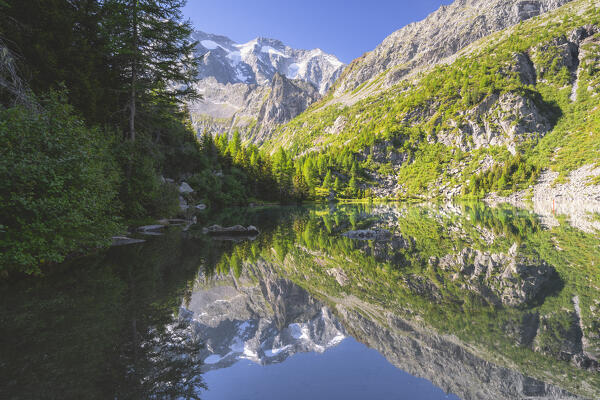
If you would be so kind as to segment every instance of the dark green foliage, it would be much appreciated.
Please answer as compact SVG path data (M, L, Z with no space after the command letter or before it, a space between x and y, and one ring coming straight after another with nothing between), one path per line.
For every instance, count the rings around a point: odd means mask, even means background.
M80 119L74 116L72 108L64 103L64 99L55 94L42 103L47 111L38 114L19 107L0 110L0 219L5 231L0 233L0 274L12 270L20 270L30 273L39 272L39 264L61 262L70 253L83 251L107 244L109 237L119 229L114 216L117 212L115 186L118 176L114 161L109 153L109 143L97 129L88 129Z
M130 140L136 140L136 121L152 112L152 107L146 106L158 101L174 102L197 94L191 86L196 79L197 61L193 54L195 43L189 39L193 30L190 21L183 21L182 8L187 0L106 0L102 2L103 18L100 30L102 36L106 38L106 53L111 69L120 82L119 92L126 94L123 98L127 106L128 134Z
M117 107L115 89L117 85L112 72L106 68L105 38L99 34L98 28L104 14L97 0L66 1L62 0L4 0L5 6L0 5L0 35L16 56L17 66L23 78L36 94L45 93L51 89L56 89L61 82L69 89L69 102L75 106L78 113L83 114L89 122L107 122Z
M202 256L223 252L204 240L184 241L179 232L143 245L119 247L92 256L71 261L50 269L44 277L16 277L0 282L0 327L4 362L0 364L0 397L4 399L31 399L52 398L75 399L103 399L198 398L198 389L204 387L199 360L202 343L192 339L188 323L176 317L184 295L189 292Z
M152 217L156 218L174 215L178 210L178 193L176 187L164 184L157 174L157 158L161 156L157 148L149 142L139 138L136 142L127 142L119 144L117 148L118 162L124 174L129 175L121 182L119 198L123 204L122 214L125 218L134 220L146 217Z

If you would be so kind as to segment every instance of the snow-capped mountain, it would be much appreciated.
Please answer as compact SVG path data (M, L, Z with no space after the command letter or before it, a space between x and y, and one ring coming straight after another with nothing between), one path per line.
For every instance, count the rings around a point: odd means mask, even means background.
M258 38L243 44L239 44L224 36L210 34L198 31L192 37L199 42L197 52L204 55L199 72L199 77L203 79L213 77L221 84L234 83L269 85L277 72L289 79L299 79L310 83L316 87L320 94L324 94L340 75L345 65L334 56L324 52L320 49L306 50L298 50L285 45L279 40L264 38Z
M239 130L243 138L259 144L269 138L271 133L278 125L286 122L298 115L325 93L341 74L345 65L334 56L326 53L319 49L309 50L294 49L275 39L258 38L246 43L239 44L224 36L210 34L198 31L193 34L193 39L199 42L195 52L202 57L198 72L197 90L204 96L202 100L188 104L195 127L199 133L206 131L214 134L221 133L231 133L235 130Z

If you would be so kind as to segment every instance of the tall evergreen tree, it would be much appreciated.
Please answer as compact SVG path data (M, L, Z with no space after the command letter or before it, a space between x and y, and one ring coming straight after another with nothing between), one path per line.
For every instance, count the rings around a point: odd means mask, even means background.
M182 8L187 0L104 0L104 33L109 40L111 67L115 69L123 81L123 87L127 94L128 127L129 139L134 141L136 134L136 118L138 114L138 103L146 103L151 95L167 102L176 102L186 97L196 95L191 84L196 80L197 60L193 54L193 50L196 44L189 39L193 30L190 21L183 21Z

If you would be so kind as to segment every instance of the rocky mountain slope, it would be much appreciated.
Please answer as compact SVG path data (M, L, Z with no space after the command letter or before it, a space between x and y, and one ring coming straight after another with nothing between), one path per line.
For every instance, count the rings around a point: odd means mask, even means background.
M383 42L372 51L352 62L334 88L333 95L346 103L352 103L370 94L376 89L389 88L419 68L433 66L445 58L453 55L470 44L495 32L562 6L572 0L459 0L447 6L443 6L424 20L410 24L388 36ZM358 88L358 93L350 93Z
M545 169L555 171L558 181L567 180L570 173L587 165L598 165L600 158L600 71L600 1L574 0L556 9L485 37L459 50L463 46L489 32L559 6L566 2L540 1L504 2L459 1L439 11L423 23L408 27L393 35L372 54L348 67L336 85L335 93L356 87L358 92L377 86L377 93L349 105L336 103L331 96L278 129L265 148L272 149L282 146L299 157L299 163L321 164L323 158L331 174L339 179L338 192L345 193L353 176L365 195L400 198L413 197L426 198L467 196L482 197L491 192L509 193L518 190L530 190ZM394 66L407 56L413 30L427 32L430 37L404 64L412 75L392 73ZM342 152L358 164L359 174L350 175L343 163L336 161ZM591 173L583 180L592 185L598 185L598 177ZM441 61L437 66L417 71L418 65ZM307 181L323 180L325 173L318 176L305 177ZM375 78L361 88L356 86L370 78ZM465 36L464 43L451 39ZM477 30L469 24L480 21Z
M225 275L209 280L209 284L199 285L192 294L190 301L182 311L182 316L189 321L194 335L207 345L202 355L205 370L209 370L229 367L240 359L247 359L262 365L282 362L291 355L301 352L321 352L340 343L346 337L341 325L325 306L314 299L303 289L291 282L278 276L268 264L260 262L253 265L247 265L241 276Z
M192 37L199 43L195 53L203 55L198 73L200 80L196 87L205 99L188 104L195 127L200 132L221 133L239 129L244 139L250 139L254 142L260 143L265 140L276 125L284 123L299 114L326 92L339 76L345 65L334 56L326 53L319 49L309 50L294 49L275 39L259 38L243 44L237 44L227 37L197 32Z

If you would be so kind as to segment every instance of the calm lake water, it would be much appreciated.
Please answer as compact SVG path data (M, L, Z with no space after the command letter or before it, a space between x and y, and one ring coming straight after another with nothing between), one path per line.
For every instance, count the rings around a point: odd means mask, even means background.
M493 208L478 203L458 205L348 205L232 210L185 232L175 229L141 244L120 247L60 265L42 277L0 282L0 399L136 399L161 398L248 399L600 399L600 239L597 233L577 230L564 217L540 217L526 211L505 207ZM219 240L203 235L200 228L211 223L256 225L262 232L253 239ZM358 230L378 230L378 240L359 240L343 234Z

